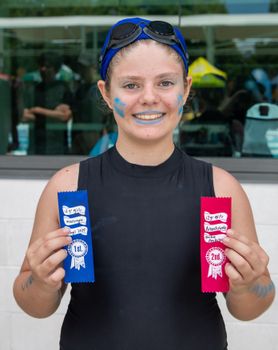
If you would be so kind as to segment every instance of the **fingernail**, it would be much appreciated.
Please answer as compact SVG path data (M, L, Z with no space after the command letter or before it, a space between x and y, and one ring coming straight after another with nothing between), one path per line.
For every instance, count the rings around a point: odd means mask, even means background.
M227 232L227 234L232 235L233 235L233 231L230 229L228 229Z
M70 233L70 228L68 227L64 227L63 230L65 233Z
M222 242L224 243L228 243L230 241L229 236L228 238L227 236L223 238Z

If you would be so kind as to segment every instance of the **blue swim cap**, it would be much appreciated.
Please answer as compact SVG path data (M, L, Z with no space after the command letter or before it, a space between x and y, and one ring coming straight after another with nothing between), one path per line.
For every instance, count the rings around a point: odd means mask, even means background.
M123 32L122 46L121 43L121 39L119 39L119 44L107 49L110 43L111 35L114 29L120 25L127 23L132 23L143 29L151 23L156 23L146 19L135 17L137 18L127 18L120 21L113 25L110 29L107 35L103 46L101 51L100 62L100 74L102 79L105 80L109 64L114 56L124 47L139 40L150 39L163 43L169 46L175 50L182 59L185 67L186 73L188 72L188 59L187 46L183 36L179 29L165 22L162 22L167 25L172 29L174 33L175 41L174 40L167 42L167 34L164 38L163 33L157 33L150 35L143 30L139 30L139 34L132 39L132 34L131 37L131 41L125 43L126 39ZM127 36L128 39L130 33Z

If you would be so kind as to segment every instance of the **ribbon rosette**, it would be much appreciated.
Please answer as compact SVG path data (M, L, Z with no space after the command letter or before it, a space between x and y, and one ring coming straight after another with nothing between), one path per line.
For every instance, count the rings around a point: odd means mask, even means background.
M84 258L88 251L88 246L86 242L83 240L77 239L73 241L72 242L68 247L68 251L72 258L70 267L71 269L74 268L78 270L80 270L80 266L81 267L85 268L86 267Z
M218 247L214 247L210 249L209 249L206 254L206 259L209 264L208 277L213 277L211 278L217 279L217 275L218 276L222 277L222 266L224 263L226 258L223 249L222 249Z

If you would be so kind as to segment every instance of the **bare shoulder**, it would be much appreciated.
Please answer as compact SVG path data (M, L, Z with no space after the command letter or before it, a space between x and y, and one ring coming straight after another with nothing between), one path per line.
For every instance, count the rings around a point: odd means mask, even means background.
M43 192L39 201L38 208L39 210L42 206L44 209L49 208L48 211L51 212L55 207L55 215L58 219L57 208L57 193L65 191L73 191L77 190L78 179L79 169L79 164L74 164L63 168L56 173L52 177L47 184Z
M236 179L229 173L223 169L217 167L213 167L213 179L215 194L218 197L232 197L232 227L239 232L243 233L250 238L256 241L257 239L254 221L253 215L250 203L248 198L244 190L238 180Z
M77 188L79 169L79 164L77 163L63 168L56 173L50 180L48 184L48 186L53 187L58 191L75 191Z
M214 188L216 196L229 196L232 194L236 195L238 193L244 192L241 185L240 184L230 173L221 168L213 166L213 178Z
M32 241L42 236L47 233L55 230L59 228L58 196L57 196L58 192L67 191L73 191L77 190L78 179L79 169L79 164L73 164L75 165L68 166L60 170L49 180L42 193L39 200L37 207L34 223L31 239Z
M215 195L218 197L232 197L233 202L238 206L247 205L249 206L249 201L245 192L238 180L228 172L223 169L217 167L213 167L213 179Z

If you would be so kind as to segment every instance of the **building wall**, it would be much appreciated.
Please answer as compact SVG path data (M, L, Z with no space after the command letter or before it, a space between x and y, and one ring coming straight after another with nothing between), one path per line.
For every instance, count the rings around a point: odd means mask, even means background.
M61 305L56 313L47 319L34 319L23 313L14 300L12 293L12 284L17 274L28 244L37 202L46 182L41 180L0 180L0 237L1 241L0 248L0 331L1 337L0 350L41 350L58 349L59 332L69 298L69 289L66 294ZM269 267L275 284L278 285L278 217L277 212L278 184L243 184L252 205L260 241L270 257L270 263ZM278 301L276 300L270 309L262 316L252 322L239 322L227 314L223 296L219 294L219 299L227 327L230 350L245 350L249 348L253 350L259 350L263 348L269 350L277 350L278 332Z

